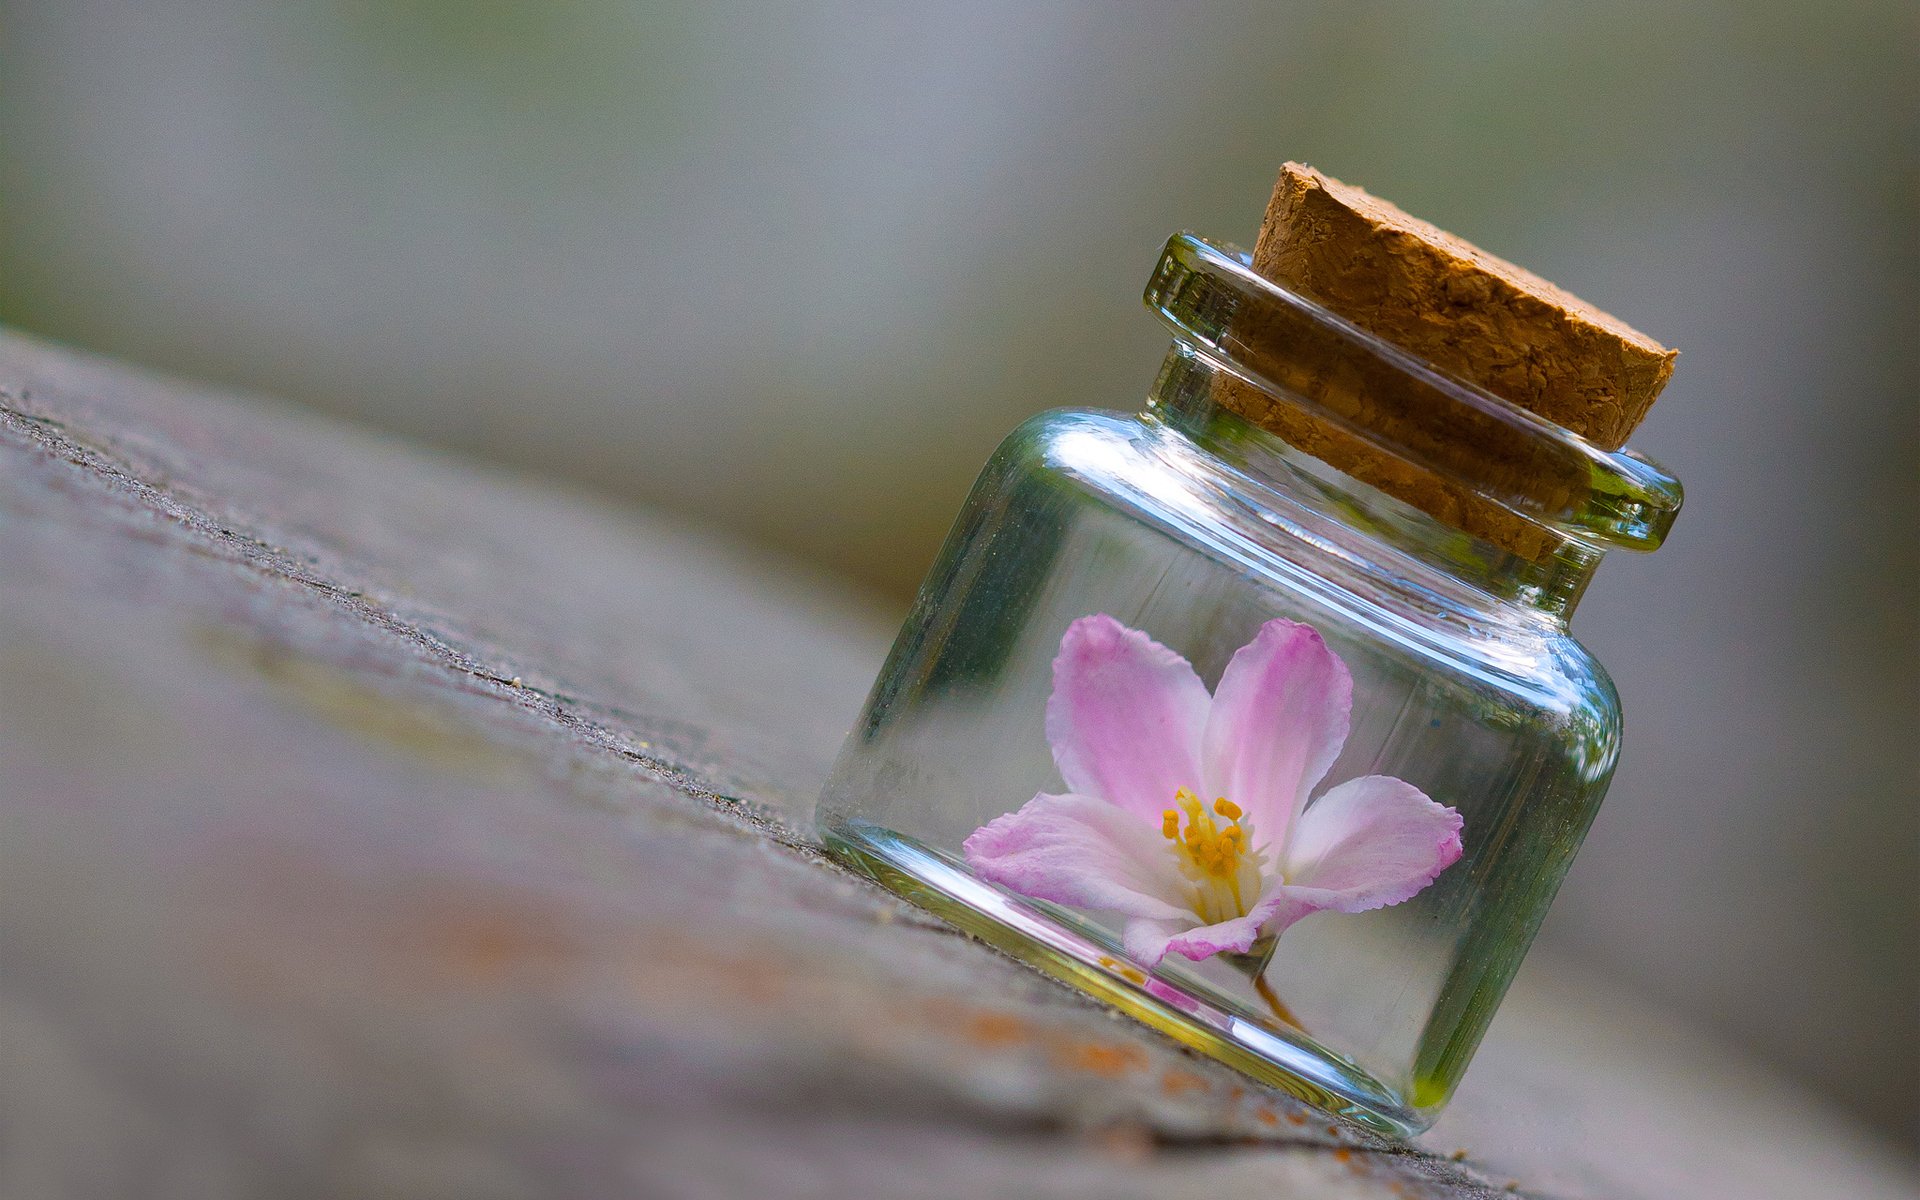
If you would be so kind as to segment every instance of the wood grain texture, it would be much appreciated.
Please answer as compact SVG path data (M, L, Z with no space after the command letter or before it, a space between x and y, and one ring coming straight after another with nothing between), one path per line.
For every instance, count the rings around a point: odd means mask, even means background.
M1576 974L1531 972L1452 1115L1421 1149L1378 1142L1259 1088L1005 959L823 861L797 829L884 645L886 631L835 586L673 525L261 403L222 398L11 336L0 336L0 1194L11 1198L119 1196L1164 1196L1461 1197L1522 1190L1562 1196L1777 1195L1912 1195L1906 1168L1772 1081Z

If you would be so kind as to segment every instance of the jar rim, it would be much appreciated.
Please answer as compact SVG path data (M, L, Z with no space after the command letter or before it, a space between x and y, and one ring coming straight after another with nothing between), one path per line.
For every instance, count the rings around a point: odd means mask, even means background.
M1183 231L1170 238L1145 290L1144 301L1182 344L1239 381L1367 443L1374 450L1464 490L1531 524L1592 547L1649 551L1660 546L1678 514L1684 496L1678 479L1655 462L1630 449L1610 451L1463 378L1455 377L1252 270L1248 251ZM1366 406L1284 379L1274 365L1300 353L1334 359L1368 397ZM1393 421L1368 422L1362 410L1389 396Z

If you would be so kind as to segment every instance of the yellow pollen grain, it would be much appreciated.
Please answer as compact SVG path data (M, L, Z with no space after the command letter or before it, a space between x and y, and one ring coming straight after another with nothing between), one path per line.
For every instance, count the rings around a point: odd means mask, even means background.
M1162 812L1162 833L1195 869L1232 889L1238 903L1238 875L1242 858L1248 851L1246 829L1239 823L1244 814L1241 808L1223 797L1214 801L1213 812L1229 822L1224 829L1205 811L1199 798L1191 789L1181 787L1175 795L1180 810L1169 808ZM1182 809L1185 816L1185 828L1181 830Z

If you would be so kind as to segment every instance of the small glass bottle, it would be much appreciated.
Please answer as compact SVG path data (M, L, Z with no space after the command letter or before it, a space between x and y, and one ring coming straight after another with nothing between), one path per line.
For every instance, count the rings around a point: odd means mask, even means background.
M1621 719L1612 683L1566 624L1605 548L1654 549L1680 508L1678 482L1633 452L1610 450L1434 364L1254 270L1252 255L1182 234L1170 240L1145 296L1176 337L1142 413L1054 410L1027 421L993 455L927 579L819 800L816 828L834 855L959 927L1252 1076L1377 1130L1404 1136L1428 1127L1455 1088L1600 803L1615 764ZM1452 241L1454 273L1481 261L1530 277ZM1289 165L1295 189L1342 186ZM1448 304L1481 296L1453 281ZM1297 232L1326 228L1293 213Z

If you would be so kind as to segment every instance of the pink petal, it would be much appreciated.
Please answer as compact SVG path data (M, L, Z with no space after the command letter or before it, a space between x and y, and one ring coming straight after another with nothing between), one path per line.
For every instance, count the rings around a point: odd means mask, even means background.
M1384 776L1366 776L1343 783L1316 800L1301 817L1281 857L1286 883L1274 890L1281 902L1269 927L1274 933L1309 913L1325 909L1351 913L1399 903L1419 893L1462 855L1462 818L1456 810L1441 805L1404 780Z
M1251 815L1259 844L1283 845L1311 790L1333 764L1348 734L1353 685L1348 670L1311 626L1276 618L1263 625L1253 640L1234 654L1219 683L1202 742L1208 797L1225 796Z
M1027 896L1081 908L1147 918L1192 918L1181 899L1182 881L1157 827L1096 796L1042 794L1015 812L1001 816L976 830L962 845L966 860L980 877Z
M1244 953L1251 949L1276 914L1289 906L1290 900L1275 893L1257 902L1247 915L1211 925L1196 925L1190 912L1181 922L1143 918L1128 921L1123 933L1123 944L1129 955L1150 968L1171 952L1198 961L1222 952Z
M1205 959L1223 951L1241 953L1248 951L1259 937L1265 914L1257 910L1252 914L1213 925L1201 926L1181 932L1169 939L1166 949L1168 953L1177 953L1196 961Z
M1175 805L1175 793L1181 788L1201 785L1198 752L1210 702L1207 690L1185 659L1139 631L1127 628L1108 615L1100 614L1077 619L1066 631L1054 664L1054 687L1046 709L1045 729L1055 760L1069 791L1104 798L1157 826L1161 812Z
M1157 965L1166 955L1169 943L1173 936L1189 926L1192 920L1190 915L1186 921L1140 918L1129 920L1123 930L1123 946L1128 956L1138 963L1150 968Z

